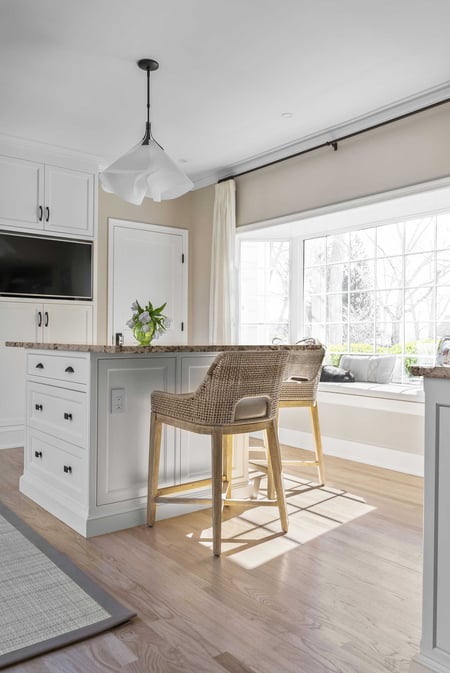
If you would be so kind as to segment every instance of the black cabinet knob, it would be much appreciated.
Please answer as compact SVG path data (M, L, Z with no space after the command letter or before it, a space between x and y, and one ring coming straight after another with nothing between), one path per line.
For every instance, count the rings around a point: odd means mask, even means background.
M35 410L39 411L43 411L43 405L41 404L35 404Z
M42 451L35 451L34 454L35 457L38 458L42 458Z
M64 473L70 474L72 473L72 469L71 466L64 465L63 470L64 468Z
M65 420L69 420L71 421L73 420L72 415L73 414L65 412L64 414L64 418Z
M35 368L40 369L44 369L44 367L43 363L39 362L39 363L35 365Z
M72 366L69 366L65 368L65 372L70 373L74 373L74 370Z
M50 210L48 206L46 206L45 209L45 221L48 222L49 222L50 216Z

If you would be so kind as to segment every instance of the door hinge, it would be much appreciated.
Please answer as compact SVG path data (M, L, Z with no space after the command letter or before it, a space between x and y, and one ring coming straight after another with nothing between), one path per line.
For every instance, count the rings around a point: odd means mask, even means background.
M182 253L181 258L181 262L183 265L185 261L185 257L184 253Z
M184 331L184 322L181 322L181 331Z

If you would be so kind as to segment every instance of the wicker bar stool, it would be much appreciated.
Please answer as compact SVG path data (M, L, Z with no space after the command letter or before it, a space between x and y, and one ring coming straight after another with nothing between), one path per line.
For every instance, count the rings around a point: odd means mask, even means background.
M319 485L323 485L325 480L321 437L317 401L317 393L322 364L325 354L325 349L320 345L305 345L302 349L290 351L286 372L287 376L282 385L279 403L279 407L298 407L309 408L312 426L315 454L314 460L286 459L281 460L283 467L287 465L297 465L313 467L317 468ZM268 474L268 498L273 497L273 482L267 460L250 460L250 464Z
M278 505L282 530L287 533L288 523L282 478L282 470L276 420L280 391L289 354L288 350L246 351L229 351L219 354L210 367L203 381L195 392L179 394L154 390L151 397L147 525L154 526L157 502L212 503L213 553L218 557L221 552L221 526L223 505L244 504L249 506ZM158 488L158 478L161 436L163 424L211 436L211 479ZM229 498L231 475L231 462L229 458L229 436L263 429L267 437L268 454L273 473L273 482L276 499L253 500ZM176 493L206 486L212 484L212 498L175 497Z

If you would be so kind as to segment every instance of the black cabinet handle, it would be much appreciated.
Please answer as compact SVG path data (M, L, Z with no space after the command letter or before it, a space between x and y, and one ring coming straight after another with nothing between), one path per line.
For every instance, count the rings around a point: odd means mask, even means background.
M35 368L40 369L44 369L44 367L43 363L39 362L39 363L35 365Z
M73 419L72 418L72 414L70 413L66 413L65 411L64 415L64 419L67 420L68 420L72 421Z
M42 312L40 311L38 311L38 327L41 327L42 325Z
M72 474L72 470L71 466L64 465L63 470L64 468L64 473Z
M43 217L43 207L40 205L39 204L38 211L39 212L38 219L40 221L42 221Z
M45 213L46 213L45 217L45 221L48 222L49 222L50 216L50 210L48 206L46 206L45 209Z
M49 315L47 311L45 311L44 316L44 326L47 327L48 327L49 323Z
M65 372L70 373L74 373L74 370L72 366L68 366L67 368L66 366Z
M43 405L41 404L35 404L35 410L39 411L43 411Z
M35 451L34 454L35 457L38 458L42 458L42 451Z

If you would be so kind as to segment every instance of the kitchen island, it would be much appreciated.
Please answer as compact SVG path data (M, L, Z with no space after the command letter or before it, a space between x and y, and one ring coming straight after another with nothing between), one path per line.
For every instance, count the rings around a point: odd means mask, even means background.
M302 349L321 348L315 345L277 346L210 345L118 346L20 342L7 342L6 346L23 348L27 350L26 421L24 456L24 472L19 484L22 492L85 537L101 534L145 523L151 391L156 389L174 392L190 392L198 386L218 352L230 350ZM208 438L166 426L163 437L159 484L170 485L210 477L210 451ZM245 451L235 451L233 476L237 481L245 482L247 473ZM159 519L188 512L186 505L166 504L158 508Z
M414 376L424 376L425 412L424 532L422 634L420 650L412 662L411 671L415 673L450 673L450 528L449 524L450 506L450 490L449 486L450 464L450 367L426 367L414 366L411 371Z

